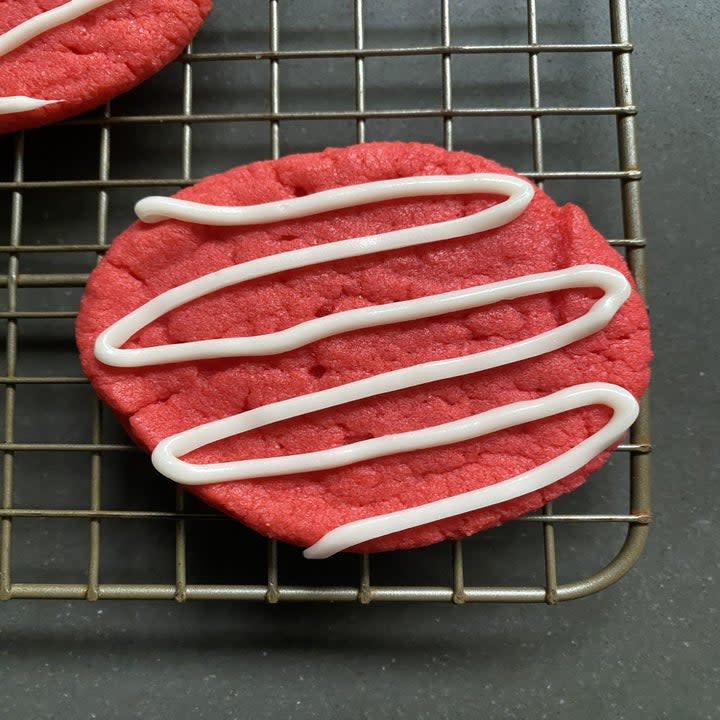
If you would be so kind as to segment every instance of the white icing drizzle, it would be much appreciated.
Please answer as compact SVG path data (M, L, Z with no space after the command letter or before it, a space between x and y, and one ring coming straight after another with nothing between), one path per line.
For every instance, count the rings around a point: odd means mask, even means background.
M501 430L591 405L605 405L613 410L610 420L602 428L579 444L557 457L528 471L489 486L411 508L351 522L329 532L304 551L305 558L323 559L357 544L390 534L494 505L540 490L578 470L606 449L622 435L637 417L638 405L631 393L616 385L598 382L577 385L538 399L505 405L462 420L441 425L416 433L425 435L424 441L418 438L411 446L412 437L408 439L408 450L439 446L476 438ZM404 433L387 437L391 441L416 434ZM403 452L401 448L390 452Z
M39 14L23 22L0 35L0 57L9 53L43 33L80 17L103 5L107 4L114 0L70 0L64 4Z
M141 328L170 311L195 299L227 287L282 271L465 236L504 225L522 213L533 196L533 187L523 180L505 175L468 175L406 178L339 188L302 197L245 207L210 206L172 198L150 197L137 202L136 211L142 221L156 222L169 218L210 225L254 225L308 216L324 212L391 199L437 195L489 193L506 195L507 199L480 212L459 219L309 247L264 257L214 272L163 293L115 323L98 337L95 348L96 357L106 364L126 367L204 359L284 352L318 339L350 330L440 314L453 310L432 311L436 300L458 310L478 305L477 299L463 296L474 291L481 297L483 289L477 288L401 303L396 303L326 316L278 333L259 337L209 340L150 348L123 350L118 348Z
M8 97L0 97L0 115L7 114L30 111L48 105L64 101L59 100L49 100L36 98L25 96L10 96Z
M153 451L152 462L159 471L180 484L195 485L337 468L373 458L456 443L578 408L601 404L613 409L612 417L604 427L560 456L527 472L485 488L389 514L362 519L334 529L305 551L306 558L323 558L371 539L495 504L536 491L578 470L621 436L637 416L638 404L628 390L602 382L577 385L541 398L506 405L456 421L313 452L284 456L198 465L185 462L179 458L208 444L280 421L378 395L495 368L551 352L597 332L607 324L630 294L630 284L621 273L602 265L584 265L388 304L356 309L310 320L277 332L259 336L207 340L136 349L122 349L122 345L145 326L174 309L223 288L282 271L342 259L458 238L504 225L520 215L533 197L533 185L508 175L476 174L405 178L337 188L307 196L246 207L211 206L172 198L149 197L136 204L137 215L147 223L167 219L221 226L269 223L396 198L486 193L505 196L506 200L463 218L295 250L261 258L213 272L165 292L119 320L97 337L94 355L109 366L134 367L213 358L278 354L347 331L436 316L557 290L593 287L604 293L583 316L538 335L500 347L465 356L422 363L309 394L284 400L192 428L162 440Z

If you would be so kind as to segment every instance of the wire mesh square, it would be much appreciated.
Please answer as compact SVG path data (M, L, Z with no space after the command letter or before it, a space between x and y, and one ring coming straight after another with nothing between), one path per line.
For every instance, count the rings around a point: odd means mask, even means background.
M230 165L336 145L383 139L423 140L489 155L546 184L556 199L577 201L626 257L642 293L646 283L631 69L627 0L611 0L603 23L570 20L561 3L473 3L448 0L341 0L318 0L311 5L264 0L219 4L193 44L179 60L134 91L85 116L48 128L0 138L0 212L7 220L0 244L4 268L0 277L0 314L6 351L0 371L2 478L0 494L0 598L153 599L226 599L266 601L343 601L560 602L607 588L633 566L644 548L650 516L649 435L647 399L626 441L591 482L538 512L464 541L375 556L340 556L317 564L302 560L299 550L265 539L206 507L158 475L94 395L78 367L71 328L85 280L114 235L127 225L132 204L148 192L168 193Z

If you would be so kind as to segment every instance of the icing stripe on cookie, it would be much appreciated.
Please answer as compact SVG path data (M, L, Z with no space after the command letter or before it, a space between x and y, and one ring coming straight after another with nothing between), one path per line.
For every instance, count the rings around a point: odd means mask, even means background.
M44 106L61 102L61 100L50 100L34 98L26 96L11 96L9 97L0 97L0 115L13 113L30 111Z

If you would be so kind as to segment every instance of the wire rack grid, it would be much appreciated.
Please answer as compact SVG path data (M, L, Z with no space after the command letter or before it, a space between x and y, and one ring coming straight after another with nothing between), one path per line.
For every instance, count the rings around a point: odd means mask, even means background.
M379 582L375 574L376 558L345 556L342 561L354 579L330 585L305 581L301 565L299 582L285 582L284 548L271 539L263 548L257 538L242 534L239 540L261 555L262 579L251 583L207 577L198 582L189 569L190 527L194 522L223 521L222 516L197 506L177 488L171 508L112 509L104 503L109 487L107 464L136 452L122 436L108 441L106 412L96 399L88 400L89 414L82 407L90 442L22 440L15 430L36 423L54 397L48 389L87 384L79 374L58 375L51 360L45 371L30 374L22 369L22 325L39 319L46 323L71 323L87 272L47 272L32 263L33 256L65 257L79 255L99 260L111 236L108 219L111 193L117 189L184 186L194 183L194 133L205 125L262 125L266 134L264 156L280 156L284 130L291 122L342 121L352 124L354 141L365 142L372 121L400 119L431 119L441 134L435 139L449 149L457 146L455 128L463 118L519 118L529 132L532 166L526 174L540 183L551 180L607 180L619 187L623 232L610 242L624 252L642 294L645 288L644 247L630 67L630 44L626 0L610 0L608 42L541 43L536 0L528 0L522 15L528 41L517 44L453 44L453 2L441 0L436 8L436 44L366 47L365 21L371 0L351 0L352 47L327 47L321 31L314 34L312 47L282 50L280 0L257 3L267 17L267 48L203 53L189 48L175 65L182 89L181 112L138 115L116 111L116 102L97 113L62 124L99 141L99 172L95 178L27 178L27 155L35 133L18 133L10 142L12 171L0 181L0 192L9 201L9 240L0 247L8 262L0 283L6 290L6 308L0 314L6 325L7 364L3 378L4 424L0 536L0 599L25 598L112 599L225 599L267 601L345 601L365 603L393 600L472 602L544 602L552 604L597 592L615 582L636 563L647 540L650 512L648 399L618 456L629 464L629 506L625 512L555 512L551 505L512 524L542 537L542 581L534 584L499 581L486 584L467 582L468 568L464 542L450 543L440 552L447 580L437 583ZM552 117L609 117L616 127L617 170L547 170L542 124ZM143 521L174 529L165 542L173 559L170 579L138 582L108 582L101 567L101 555L107 551L109 524ZM44 583L15 576L17 523L76 522L87 539L77 563L84 577L69 583L61 574ZM607 106L542 105L541 96L541 58L558 53L575 56L602 55L610 59L614 104ZM280 79L283 62L311 60L353 63L352 110L283 110ZM526 64L525 105L458 106L454 98L453 67L461 56L483 59L498 55L520 57ZM92 242L24 242L24 210L33 192L49 193L64 190L92 193L96 223ZM435 107L374 109L367 100L367 64L379 58L423 58L440 66ZM179 128L180 174L176 177L114 177L111 172L111 139L121 126ZM265 108L260 112L201 112L194 109L199 70L221 61L266 67ZM574 525L627 527L622 546L610 563L578 580L559 582L556 537L557 528ZM50 483L43 458L57 456L66 468L75 457L89 484L89 496L69 507L45 507L53 503L17 501L27 473L40 474ZM39 309L26 309L22 300L38 290L49 300ZM132 471L150 479L150 464L141 456ZM45 536L37 530L28 535L28 544L41 545ZM391 567L397 570L409 553L394 553ZM39 457L37 465L23 465L24 453ZM27 387L35 388L36 394L24 398Z

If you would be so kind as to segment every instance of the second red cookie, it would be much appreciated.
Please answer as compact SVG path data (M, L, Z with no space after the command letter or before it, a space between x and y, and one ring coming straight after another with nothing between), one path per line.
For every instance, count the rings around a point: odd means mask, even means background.
M211 0L4 0L0 17L0 133L44 125L90 110L139 84L177 57L198 30L211 8Z

